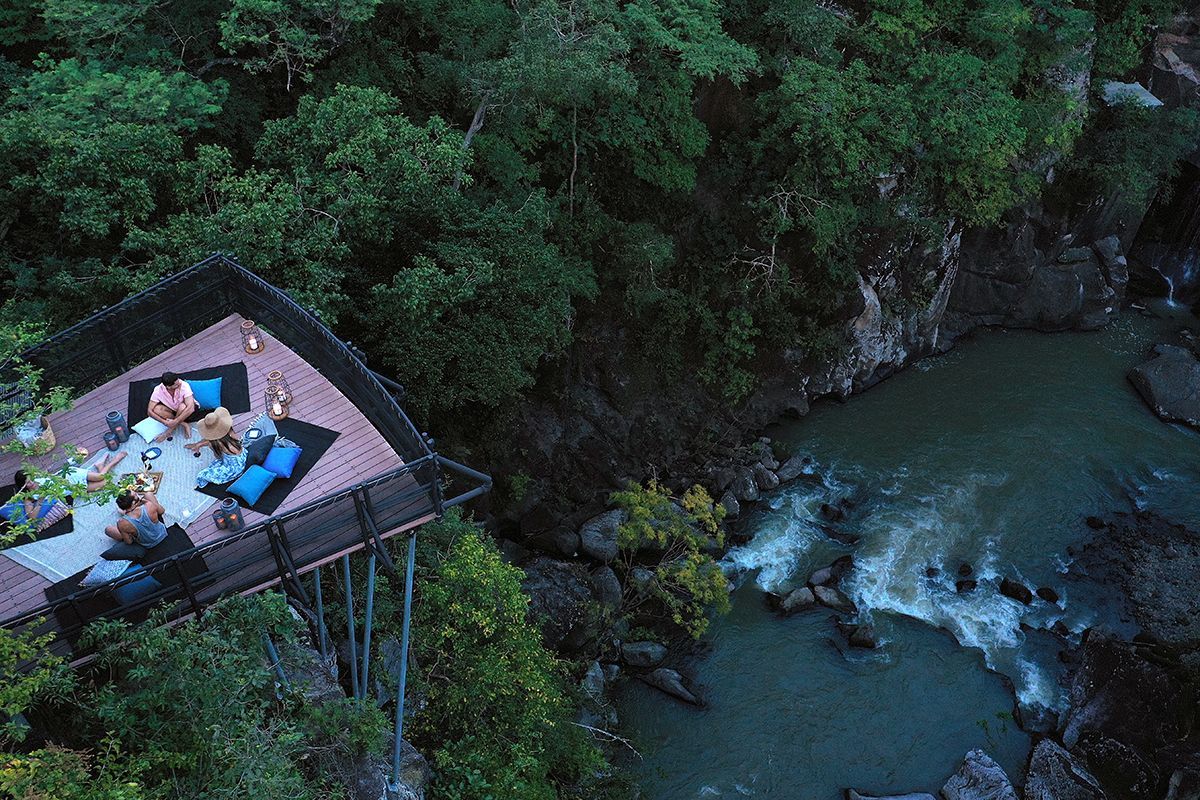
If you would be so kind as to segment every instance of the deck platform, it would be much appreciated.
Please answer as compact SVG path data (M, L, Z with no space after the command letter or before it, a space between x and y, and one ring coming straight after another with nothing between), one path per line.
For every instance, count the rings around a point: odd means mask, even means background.
M93 453L103 450L104 416L110 410L126 411L129 382L159 376L164 370L183 372L240 361L247 366L252 411L234 416L236 429L241 430L263 410L263 395L270 370L282 370L295 393L290 417L341 433L274 514L279 516L374 477L396 470L404 464L402 457L357 406L324 375L280 341L268 336L264 352L249 356L243 351L238 327L243 318L235 313L76 399L72 408L49 417L59 444L81 445ZM0 554L0 620L9 619L46 603L44 591L52 581ZM207 512L188 526L187 533L197 547L229 535L218 529ZM14 454L1 454L0 479L7 480L20 466L20 458ZM48 470L63 463L62 446L33 463ZM408 514L403 529L432 517L432 508L429 514ZM362 547L362 541L349 537L338 552ZM248 527L264 519L263 515L246 509ZM415 477L403 476L411 487L418 486ZM335 557L323 552L321 561ZM53 384L53 375L48 375L45 382ZM395 529L382 532L384 536L395 533ZM266 572L274 573L273 563Z

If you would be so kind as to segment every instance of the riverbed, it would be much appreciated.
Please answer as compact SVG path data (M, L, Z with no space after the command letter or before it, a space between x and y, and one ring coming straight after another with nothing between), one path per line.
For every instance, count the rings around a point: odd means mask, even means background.
M1101 332L1052 334L996 330L982 332L949 353L920 363L846 403L821 403L806 417L766 432L794 452L813 456L816 475L769 494L743 521L755 538L726 555L726 570L738 585L730 614L713 622L705 653L689 664L703 692L706 708L686 707L632 680L617 696L622 727L642 755L628 763L651 799L768 797L774 800L835 800L847 786L874 793L938 790L970 748L981 747L1017 778L1029 753L1030 739L1011 718L1018 700L1027 710L1062 706L1060 641L1047 630L1057 622L1076 634L1093 625L1115 626L1100 592L1065 577L1073 549L1089 538L1086 516L1138 505L1190 524L1200 524L1200 435L1157 420L1124 378L1157 341L1174 341L1180 328L1198 326L1192 315L1163 307L1151 318L1132 310ZM858 564L842 586L884 639L875 651L849 650L824 608L782 618L765 608L763 590L783 591L847 552ZM1003 576L1055 590L1061 601L1023 604L999 594L995 581ZM845 500L846 518L831 524L860 541L851 547L828 538L822 506ZM954 584L966 564L978 588L958 593Z

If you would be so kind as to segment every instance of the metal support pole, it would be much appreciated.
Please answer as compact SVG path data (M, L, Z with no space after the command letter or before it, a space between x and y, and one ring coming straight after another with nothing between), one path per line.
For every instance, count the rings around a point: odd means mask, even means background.
M373 552L369 557L368 566L368 575L362 662L360 673L361 679L361 687L360 696L365 699L368 695L369 682L368 684L370 650L373 614L375 588L376 557Z
M394 792L398 787L401 759L404 708L410 633L410 627L416 545L416 532L409 536L407 555L401 649L402 650L396 702L392 773L390 786Z
M323 603L320 566L313 570L314 580L316 613L318 622L318 640L319 650L323 660L328 660L327 636L326 633Z
M360 690L358 676L358 661L353 606L352 586L351 582L349 553L342 557L347 616L348 634L350 653L349 659L351 670L351 682L355 700L360 698Z
M263 631L262 639L266 652L281 686L288 691L292 689L285 673L278 653L272 641L267 633Z

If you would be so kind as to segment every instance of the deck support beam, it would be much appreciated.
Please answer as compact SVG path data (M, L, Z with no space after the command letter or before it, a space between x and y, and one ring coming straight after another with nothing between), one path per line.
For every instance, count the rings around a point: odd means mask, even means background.
M290 683L285 673L278 653L268 633L265 630L262 634L262 639L266 653L275 673L281 687L287 691L291 690Z
M317 618L318 636L318 647L323 660L328 660L328 650L323 601L321 578L321 570L319 566L313 570L314 581L315 609Z
M389 785L390 791L398 791L403 737L403 723L410 636L410 629L416 547L416 530L408 536L401 646L401 660L397 691L395 714L392 772Z
M368 683L374 602L376 570L376 556L373 551L369 554L368 565L368 571L364 634L362 653L362 661L360 673L361 684L360 697L365 699L368 695L369 683Z
M351 682L354 698L360 700L360 690L358 676L358 661L356 636L353 607L353 597L349 553L342 556L343 575L346 605L348 634L348 638L350 650L349 660L351 669Z

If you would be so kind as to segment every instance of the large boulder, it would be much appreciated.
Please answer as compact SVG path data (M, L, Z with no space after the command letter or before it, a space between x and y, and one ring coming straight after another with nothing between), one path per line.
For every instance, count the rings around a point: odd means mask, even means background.
M1098 782L1074 756L1051 739L1043 739L1034 750L1029 763L1024 791L1024 800L1105 800L1106 796Z
M837 589L827 586L820 585L812 587L815 599L821 604L839 612L848 613L857 613L857 608L849 598Z
M622 509L614 509L595 516L583 524L579 531L580 550L587 555L604 563L609 563L616 559L619 553L618 540L618 527L627 520L627 513Z
M600 634L601 606L592 579L583 563L568 562L540 555L523 566L526 577L522 584L525 591L530 597L529 616L541 629L545 646L568 654L577 654L594 645Z
M999 590L1001 594L1017 601L1025 605L1031 605L1034 594L1030 589L1021 582L1005 577L999 582Z
M1200 427L1200 362L1192 352L1182 347L1170 345L1159 345L1154 348L1155 358L1136 367L1128 374L1128 378L1145 401L1161 419L1172 422L1182 422L1195 427Z
M901 795L873 795L863 794L853 789L846 789L845 794L846 800L936 800L935 796L925 793L909 793Z
M764 491L768 491L778 487L780 484L780 478L765 465L760 462L752 467L755 480L759 488Z
M785 613L794 613L807 608L814 606L816 602L814 593L808 586L796 588L787 594L779 603L779 610Z
M757 502L761 496L760 490L753 469L746 467L736 469L735 478L728 488L740 502Z
M802 476L811 477L816 474L816 465L812 457L808 455L794 455L786 460L776 473L781 483L786 483L797 479Z
M651 641L638 641L624 643L621 648L621 658L624 663L630 666L643 668L656 667L664 661L667 655L667 648L662 644Z
M994 760L981 750L976 749L967 753L958 771L947 780L940 793L945 800L1017 800L1017 795L1006 773Z

